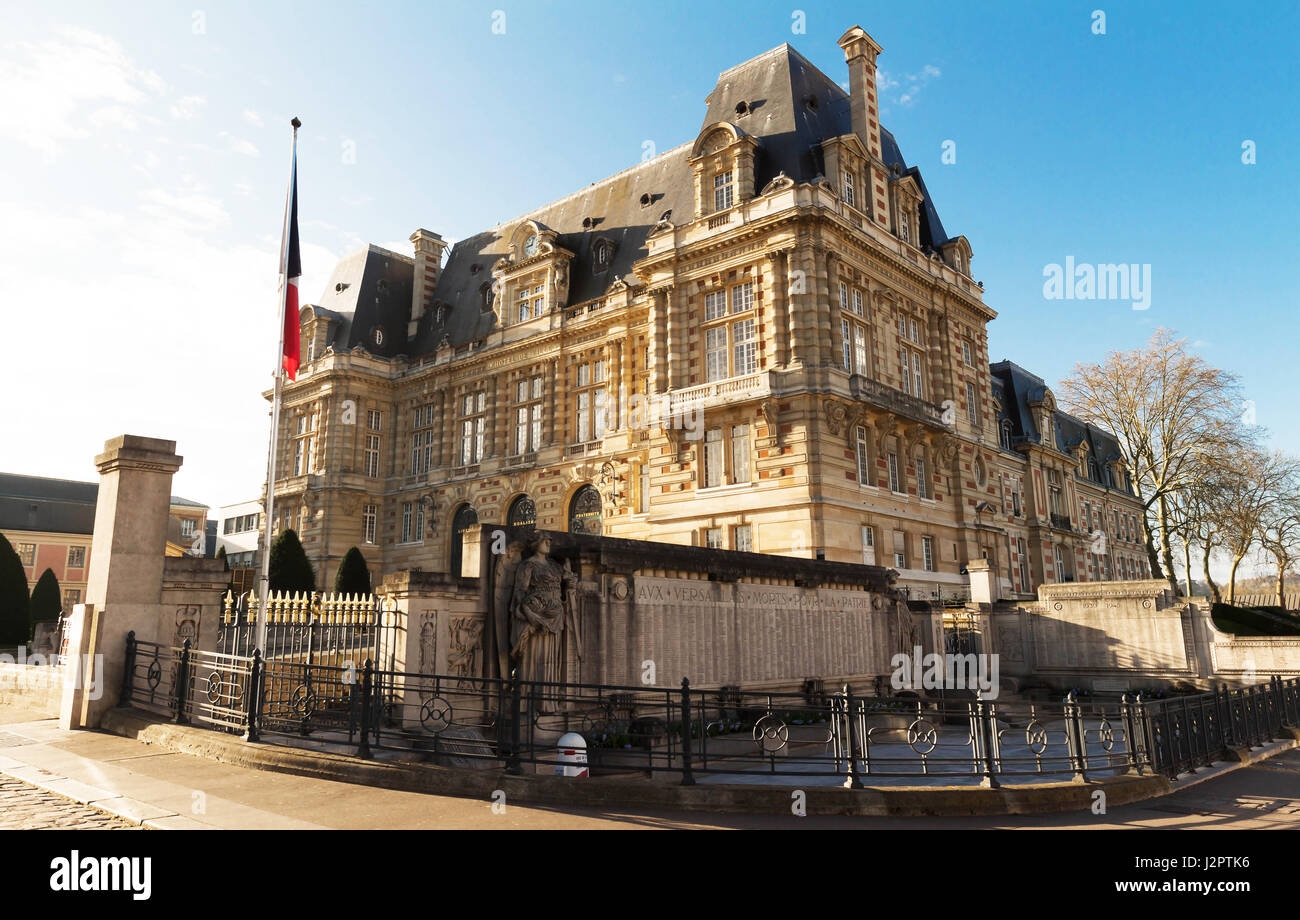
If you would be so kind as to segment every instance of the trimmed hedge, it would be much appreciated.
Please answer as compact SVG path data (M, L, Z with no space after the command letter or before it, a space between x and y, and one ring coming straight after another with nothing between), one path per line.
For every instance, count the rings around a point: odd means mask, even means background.
M25 644L31 636L32 626L30 615L30 596L24 568L18 555L6 538L0 533L0 646L15 646Z
M353 546L345 554L337 569L333 590L337 593L366 595L371 593L371 577L365 558L357 547Z
M1300 636L1300 618L1284 613L1273 612L1277 609L1240 607L1221 603L1212 604L1211 613L1215 627L1221 631L1240 636Z
M294 529L286 529L280 533L272 543L269 564L269 586L271 591L305 592L310 593L316 591L316 582L314 570Z

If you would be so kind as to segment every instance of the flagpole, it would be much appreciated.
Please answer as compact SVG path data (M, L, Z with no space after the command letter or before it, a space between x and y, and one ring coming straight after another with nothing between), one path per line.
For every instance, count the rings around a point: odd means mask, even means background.
M288 234L295 194L297 130L302 124L295 116L291 122L292 129L290 186L287 193L283 227L280 266L279 311L279 342L276 351L268 458L264 529L256 628L256 648L266 652L267 606L269 595L269 568L274 515L274 494L277 460L278 432L284 371L284 341L285 317L289 279L287 275L289 254Z

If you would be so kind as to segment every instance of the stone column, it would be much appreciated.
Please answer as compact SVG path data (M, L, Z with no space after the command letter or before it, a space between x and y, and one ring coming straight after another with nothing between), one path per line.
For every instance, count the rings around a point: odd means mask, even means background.
M106 442L104 453L95 458L100 477L86 599L71 635L76 645L69 645L82 679L66 681L59 725L65 729L96 728L103 713L116 704L123 673L126 634L133 630L138 641L169 643L173 634L160 635L160 611L166 537L173 475L183 461L175 452L175 441L124 435Z
M668 289L660 289L653 292L651 302L651 334L649 350L650 393L664 393L668 388L667 319L668 305Z
M826 288L824 314L827 318L829 339L827 346L829 350L829 365L835 367L843 367L843 332L841 322L839 283L839 256L831 251L827 251L825 265L825 282ZM822 359L825 363L825 354Z
M787 267L787 253L783 251L768 252L768 260L770 268L773 315L772 319L773 363L774 367L785 367L789 360L789 285Z

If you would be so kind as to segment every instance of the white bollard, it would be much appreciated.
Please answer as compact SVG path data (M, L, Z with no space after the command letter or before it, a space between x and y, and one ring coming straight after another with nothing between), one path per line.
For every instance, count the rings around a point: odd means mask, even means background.
M570 732L561 736L557 743L557 758L558 762L555 768L555 775L569 777L589 777L585 739L578 733Z

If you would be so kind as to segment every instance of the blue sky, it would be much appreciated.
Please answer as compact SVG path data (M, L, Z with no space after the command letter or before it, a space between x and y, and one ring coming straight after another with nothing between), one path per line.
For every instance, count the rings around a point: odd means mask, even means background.
M650 142L660 152L694 138L718 72L787 40L838 82L848 79L836 38L857 22L882 45L882 119L925 178L948 232L969 237L987 302L1001 314L990 327L991 358L1010 357L1054 383L1075 364L1142 343L1158 324L1176 328L1212 362L1239 374L1276 446L1300 452L1291 376L1296 330L1295 225L1300 209L1296 4L1125 4L1105 5L1105 34L1093 34L1093 3L746 4L656 3L629 7L573 3L219 3L7 3L0 15L0 290L13 331L3 373L21 435L0 443L0 470L89 479L103 439L125 431L176 439L186 460L175 490L212 506L254 496L264 473L267 417L258 391L268 384L276 337L275 284L291 115L301 116L300 207L307 301L316 297L337 257L369 241L402 249L417 226L454 239L506 220L637 162ZM1117 301L1050 301L1043 297L1043 268L1067 259L1151 265L1151 306L1143 312ZM945 140L956 142L956 164L940 162ZM1241 162L1246 140L1255 144L1257 163Z

